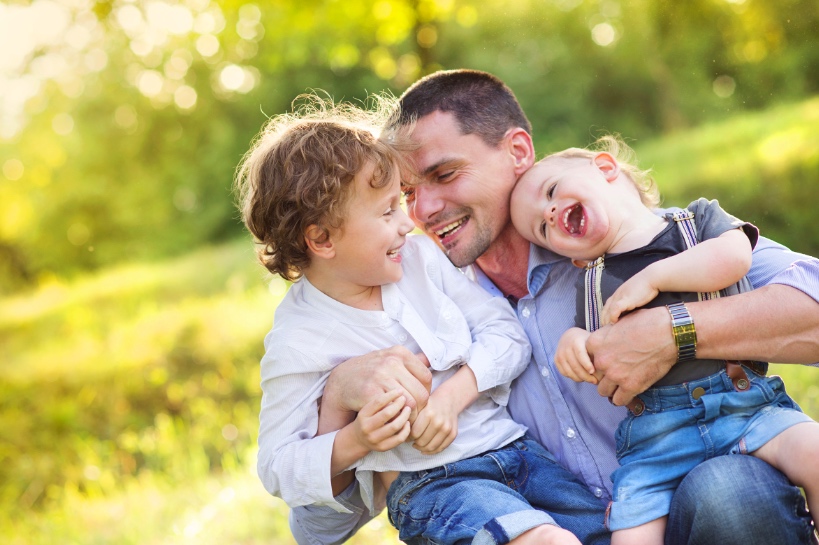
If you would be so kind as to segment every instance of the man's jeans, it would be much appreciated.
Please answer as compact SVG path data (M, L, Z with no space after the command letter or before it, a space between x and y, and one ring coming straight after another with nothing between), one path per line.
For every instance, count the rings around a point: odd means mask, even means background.
M398 528L401 541L412 544L466 544L470 543L501 544L538 525L555 523L572 532L585 544L605 545L609 543L611 537L603 525L605 505L569 472L561 467L538 442L524 438L496 450L427 471L401 473L391 486L386 500L391 522Z
M818 543L800 491L787 481L784 475L766 463L752 456L734 455L713 458L699 465L682 481L673 498L666 532L665 545L814 545Z

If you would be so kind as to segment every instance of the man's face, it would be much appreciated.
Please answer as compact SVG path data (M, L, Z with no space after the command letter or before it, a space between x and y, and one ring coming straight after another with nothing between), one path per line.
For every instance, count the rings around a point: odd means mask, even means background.
M459 267L471 264L487 251L502 231L510 225L509 199L516 180L515 161L504 140L497 148L490 147L476 134L462 135L453 114L437 111L418 120L412 133L412 139L420 146L410 156L422 179L421 184L405 189L408 214L418 227L439 244L454 264Z

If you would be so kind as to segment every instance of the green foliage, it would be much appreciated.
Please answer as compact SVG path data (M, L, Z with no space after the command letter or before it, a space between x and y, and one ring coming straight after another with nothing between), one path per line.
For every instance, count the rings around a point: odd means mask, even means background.
M692 130L636 145L641 166L653 168L656 180L667 205L683 206L700 196L719 199L722 206L731 213L757 225L763 234L797 251L819 256L819 226L816 222L810 204L819 200L819 97L795 105L775 107L767 111L739 116L726 122L707 124Z
M272 322L274 307L287 288L284 282L271 278L254 260L250 243L244 239L163 263L117 267L66 284L54 283L27 294L0 299L0 339L5 355L0 371L0 510L8 515L0 524L0 533L11 543L170 543L196 541L200 543L292 543L287 522L287 507L266 493L254 473L260 395L258 363L262 353L262 338ZM395 533L383 517L350 543L383 543L395 540Z
M582 144L602 130L615 131L641 141L743 111L798 100L819 92L819 48L815 31L819 10L814 0L753 0L639 1L553 0L535 2L399 0L277 2L253 4L238 0L199 2L172 3L117 0L93 4L60 4L71 23L65 38L31 52L29 59L11 78L34 75L45 83L27 103L25 128L0 143L0 294L36 285L54 275L64 278L119 262L179 255L203 244L224 241L241 233L230 191L234 168L267 117L286 110L298 93L321 88L337 99L356 101L386 89L398 93L421 75L439 68L478 68L498 74L514 89L534 125L541 151ZM65 71L53 72L62 61Z

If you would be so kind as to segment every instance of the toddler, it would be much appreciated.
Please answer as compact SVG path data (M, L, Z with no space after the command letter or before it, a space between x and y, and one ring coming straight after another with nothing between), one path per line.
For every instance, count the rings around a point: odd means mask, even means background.
M682 478L699 462L721 454L750 454L768 462L805 489L808 503L819 506L819 465L815 461L819 446L819 425L804 414L787 395L780 377L767 377L767 363L696 360L696 330L684 302L727 295L751 288L744 276L750 268L752 248L759 236L756 228L725 213L716 202L699 199L680 212L659 216L652 210L659 203L651 177L630 162L630 148L611 135L598 141L595 151L572 148L543 158L521 177L512 195L511 212L515 228L529 241L568 258L586 270L578 285L577 326L563 334L554 361L563 375L574 380L596 383L595 370L584 345L591 331L618 320L623 313L641 307L668 306L679 359L666 376L628 404L629 414L616 431L617 456L622 466L613 472L614 493L607 520L614 544L662 544L672 495Z

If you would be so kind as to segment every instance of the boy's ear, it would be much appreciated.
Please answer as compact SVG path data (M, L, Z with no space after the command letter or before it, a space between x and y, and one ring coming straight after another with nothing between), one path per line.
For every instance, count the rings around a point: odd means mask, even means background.
M305 229L304 238L310 252L315 256L319 258L329 259L335 256L335 252L334 245L329 232L315 224L312 224Z
M619 162L608 152L599 152L594 156L593 161L595 165L601 172L604 176L606 180L610 182L615 180L619 176L620 172Z
M518 176L522 175L526 171L534 164L535 154L531 137L523 128L513 128L506 132L505 139L509 146L510 153L513 155L515 170Z
M572 259L572 264L576 267L583 269L585 269L587 266L589 262L588 261Z

